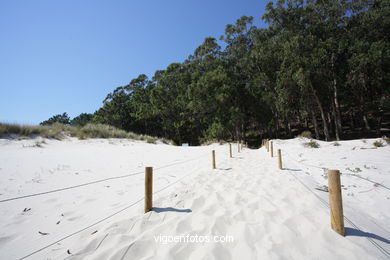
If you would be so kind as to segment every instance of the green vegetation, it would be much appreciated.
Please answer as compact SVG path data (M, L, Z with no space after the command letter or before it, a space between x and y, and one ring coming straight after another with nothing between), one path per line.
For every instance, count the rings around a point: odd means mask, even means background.
M66 112L62 114L55 115L47 120L40 123L40 125L51 125L57 123L65 125L69 125L70 123L70 119L67 113Z
M352 169L348 167L348 168L345 169L348 170L354 173L358 173L363 171L359 168L357 167L356 167L353 169Z
M70 134L73 136L79 137L80 139L95 138L126 138L130 136L126 131L119 129L116 128L111 126L98 124L94 125L95 124L87 124L87 125L72 133Z
M88 124L82 127L77 127L55 123L50 125L32 126L25 126L21 125L0 123L0 137L13 137L21 139L28 137L40 136L46 138L60 140L68 136L75 137L80 139L97 138L126 138L128 139L145 141L148 143L155 143L158 141L168 144L172 144L172 142L166 139L132 133L111 126L99 124ZM35 146L39 147L46 142L41 141Z
M24 125L10 124L0 123L0 136L7 136L16 135L19 139L20 137L41 136L47 138L57 139L61 139L65 137L65 132L74 132L72 127L56 123L50 126L32 126Z
M13 134L23 136L30 136L40 134L40 127L30 126L26 126L14 124L8 124L0 123L0 136L11 135Z
M79 126L81 127L87 125L92 119L94 114L82 113L81 114L70 121L70 124L74 126Z
M303 144L305 147L315 148L319 148L320 146L316 141L312 140L310 140L310 141Z
M109 125L139 134L165 137L179 143L197 144L210 140L247 140L260 143L261 138L272 138L293 137L304 131L310 131L315 139L320 140L380 136L386 133L381 126L390 120L385 117L390 110L390 45L388 29L390 25L390 4L388 0L337 1L333 0L325 1L280 0L267 4L263 20L268 24L268 28L258 28L253 25L253 17L243 16L234 23L228 25L220 39L224 41L223 49L215 38L208 37L184 62L170 64L166 69L157 71L151 79L142 73L128 84L117 88L104 99L102 107L80 124L90 122ZM61 121L66 124L71 123L65 114L44 121L43 124Z
M73 119L71 120L67 113L65 112L62 114L58 114L53 116L47 120L44 121L39 124L42 125L52 125L56 123L64 125L69 125L81 127L86 125L92 121L93 115L94 114L82 113Z
M383 147L384 145L385 144L381 141L376 141L372 144L376 147Z

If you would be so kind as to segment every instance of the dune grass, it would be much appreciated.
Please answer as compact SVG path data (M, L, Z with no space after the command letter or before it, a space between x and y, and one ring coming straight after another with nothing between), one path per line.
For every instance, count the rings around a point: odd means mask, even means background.
M75 137L79 139L102 138L123 138L135 140L145 141L148 143L156 143L159 141L168 144L172 144L172 141L163 138L159 138L146 135L141 135L119 129L112 126L100 124L88 124L82 127L76 127L57 123L49 126L36 126L12 124L0 123L0 137L13 138L29 138L39 136L46 138L60 140L70 136L71 137Z
M310 139L310 141L303 144L305 147L314 148L320 148L320 147L319 143L312 139L311 141Z
M381 141L376 141L373 143L374 147L384 147L384 143Z

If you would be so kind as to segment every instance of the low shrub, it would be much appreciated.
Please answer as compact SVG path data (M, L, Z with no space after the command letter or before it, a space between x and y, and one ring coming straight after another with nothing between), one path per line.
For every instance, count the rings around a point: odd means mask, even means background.
M385 144L381 141L376 141L372 144L376 147L383 147L384 145Z
M51 125L39 126L25 126L21 125L0 123L0 137L16 138L20 139L26 137L32 137L39 136L50 139L56 139L60 140L68 136L75 137L79 139L98 138L124 138L144 141L155 144L159 140L164 143L169 144L173 144L172 140L162 139L146 135L141 135L119 129L112 126L100 124L88 124L82 127L77 127L55 123Z
M204 139L202 140L201 141L201 145L204 146L210 145L214 143L220 143L220 140L216 139Z
M157 139L153 137L148 136L144 138L146 138L146 141L147 143L156 144Z
M40 132L41 130L39 126L30 126L24 125L10 124L0 123L0 136L6 136L14 134L22 136L29 136L36 135L40 134Z
M310 140L310 141L303 144L305 147L315 148L319 148L321 146L314 140Z
M98 124L88 124L83 127L82 127L78 130L75 131L73 136L79 137L79 135L82 139L93 138L128 138L128 133L125 131L108 125Z

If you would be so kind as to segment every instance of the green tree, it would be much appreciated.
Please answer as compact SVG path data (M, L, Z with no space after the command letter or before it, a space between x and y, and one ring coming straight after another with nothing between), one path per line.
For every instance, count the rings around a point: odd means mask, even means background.
M81 114L71 120L70 123L72 125L81 127L86 125L87 124L92 120L94 114L82 113Z
M65 124L66 125L70 124L70 119L67 113L65 112L62 114L58 114L53 116L47 120L44 121L39 124L42 125L51 125L55 123Z

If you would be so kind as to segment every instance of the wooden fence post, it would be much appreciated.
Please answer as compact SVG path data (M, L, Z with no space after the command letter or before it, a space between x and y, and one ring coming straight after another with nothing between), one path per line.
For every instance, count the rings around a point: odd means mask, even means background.
M151 167L145 167L145 203L144 212L146 213L152 210L152 204L153 186L153 168Z
M272 158L273 156L273 141L270 141L270 154Z
M229 146L230 158L232 158L232 147L230 143L229 142Z
M215 154L215 150L212 150L212 168L215 169L216 169Z
M282 150L278 149L278 165L279 169L282 169L282 158L281 151Z
M266 143L266 147L268 153L269 151L269 141L267 138Z
M338 170L328 170L328 180L329 200L330 208L331 224L331 228L338 233L343 236L345 235L344 222L343 212L341 188L340 173Z
M237 146L238 154L240 151L240 143L241 142L237 141Z

